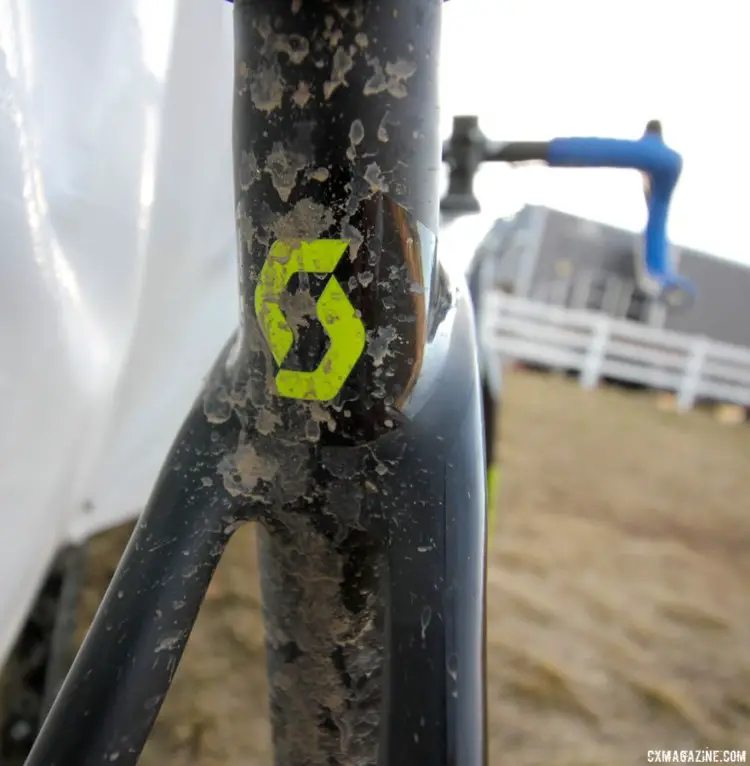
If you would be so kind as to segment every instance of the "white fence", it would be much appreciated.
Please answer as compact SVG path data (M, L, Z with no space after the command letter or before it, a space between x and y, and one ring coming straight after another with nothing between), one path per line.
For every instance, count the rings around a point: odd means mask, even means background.
M689 410L699 398L750 406L750 349L717 342L706 338L661 329L595 312L569 309L507 295L494 291L483 296L481 333L485 347L503 357L554 368L579 371L581 386L595 388L603 376L676 392L679 409Z

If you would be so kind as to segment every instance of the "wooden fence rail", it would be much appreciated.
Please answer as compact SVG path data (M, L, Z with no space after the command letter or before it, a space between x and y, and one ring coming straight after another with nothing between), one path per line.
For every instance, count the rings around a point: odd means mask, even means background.
M615 319L598 312L567 309L494 291L483 297L481 334L484 347L502 357L550 367L578 371L582 387L593 388L605 377L619 379L651 387L676 392L679 410L689 410L700 399L750 406L750 349L719 342L711 339L662 329L623 319Z

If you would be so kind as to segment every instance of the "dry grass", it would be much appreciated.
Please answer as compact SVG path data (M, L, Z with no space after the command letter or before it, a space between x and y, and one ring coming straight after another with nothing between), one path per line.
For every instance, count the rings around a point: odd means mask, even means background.
M564 766L622 766L645 762L647 748L750 747L750 470L750 428L722 426L701 412L682 416L658 410L651 396L610 390L584 393L573 381L515 372L508 377L501 447L504 469L500 511L489 566L489 684L492 763ZM266 710L266 687L252 529L237 534L219 570L142 763L146 765L252 766L270 763ZM85 609L93 610L125 540L122 529L99 538Z

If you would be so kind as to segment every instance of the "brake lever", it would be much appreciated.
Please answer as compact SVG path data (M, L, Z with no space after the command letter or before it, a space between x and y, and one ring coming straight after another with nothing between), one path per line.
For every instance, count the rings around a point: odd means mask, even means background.
M538 161L553 167L608 168L638 169L646 178L646 195L648 218L643 240L639 245L636 261L636 278L641 291L674 307L685 308L696 296L692 282L674 271L670 260L667 233L668 214L672 196L682 170L682 156L663 142L660 122L651 120L640 140L582 137L558 138L545 142L514 142L500 143L487 141L473 118L457 118L452 137L443 148L443 157L456 171L456 184L449 184L447 202L449 207L478 207L471 188L471 178L481 162L499 162L514 163Z
M546 162L553 167L596 167L627 168L641 171L646 177L646 198L648 210L648 219L644 235L645 243L641 245L642 257L635 260L641 267L641 273L637 275L639 284L644 291L673 305L680 305L694 296L695 291L691 282L674 271L669 257L669 244L667 236L667 224L671 199L682 170L682 157L664 143L659 131L647 129L639 140L596 138L557 138L547 143Z

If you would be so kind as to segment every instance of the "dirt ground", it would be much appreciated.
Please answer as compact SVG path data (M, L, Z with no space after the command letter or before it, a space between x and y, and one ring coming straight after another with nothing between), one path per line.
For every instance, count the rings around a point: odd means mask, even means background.
M706 413L679 415L658 411L651 395L608 389L585 393L575 382L552 376L514 372L508 376L500 451L504 465L498 518L490 555L488 586L488 672L492 763L519 766L627 766L646 762L647 749L704 747L750 749L750 427L719 425ZM258 766L271 763L266 711L266 684L253 529L248 527L235 536L216 576L172 688L141 762L144 766ZM128 536L127 528L105 534L95 542L83 611L92 614Z

